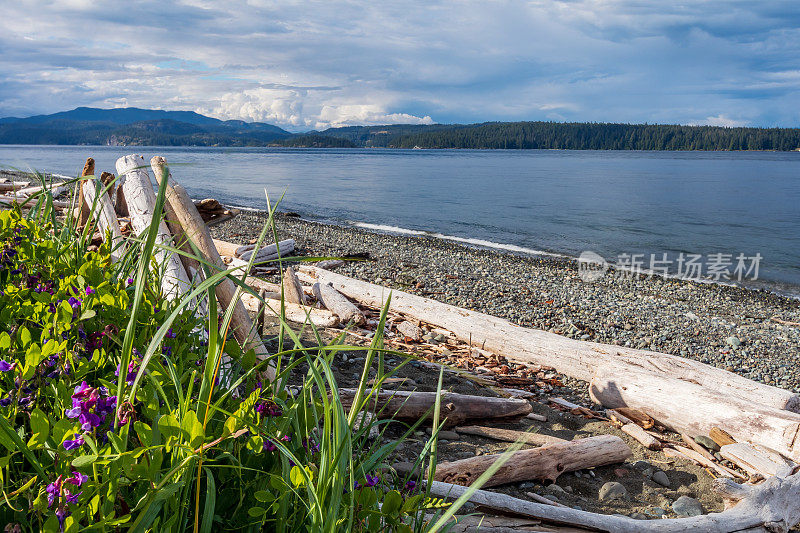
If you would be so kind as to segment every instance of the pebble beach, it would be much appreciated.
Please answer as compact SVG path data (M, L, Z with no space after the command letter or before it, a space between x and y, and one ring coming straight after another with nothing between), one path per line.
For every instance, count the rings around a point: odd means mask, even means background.
M336 257L367 253L370 260L349 262L337 271L355 278L425 296L457 306L502 317L526 327L541 329L574 338L675 354L732 371L751 379L800 393L800 326L790 324L800 322L800 301L762 290L652 276L615 275L613 271L595 282L585 282L578 275L577 261L557 257L516 255L423 236L396 235L305 220L291 214L276 214L276 227L280 239L293 238L296 242L295 254L313 257ZM244 244L257 237L266 221L265 213L248 212L212 228L213 237Z

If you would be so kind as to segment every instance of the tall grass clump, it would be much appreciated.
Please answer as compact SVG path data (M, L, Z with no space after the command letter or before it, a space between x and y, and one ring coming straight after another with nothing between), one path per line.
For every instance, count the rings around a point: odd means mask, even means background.
M213 287L227 278L257 297L243 282L246 272L217 269L197 255L206 278L180 299L168 301L161 295L159 265L153 263L157 218L145 233L129 240L128 251L112 262L110 246L90 247L94 226L78 231L71 218L58 219L49 192L44 191L24 216L19 207L0 212L0 505L0 521L8 531L156 531L160 532L263 531L428 531L441 528L456 509L429 497L424 488L385 467L395 445L368 438L374 424L383 432L384 424L358 415L385 380L383 336L386 308L371 347L344 345L344 335L327 342L311 325L296 332L281 318L281 329L269 344L278 348L270 360L257 361L253 352L244 353L229 334L231 314L218 308ZM344 351L365 350L365 362L354 405L348 410L341 403L331 364L336 354ZM434 455L439 411L432 437L419 461ZM272 383L261 378L267 364L277 367L277 377ZM166 178L158 191L156 212L161 212L165 195ZM208 316L199 314L192 303L205 298ZM271 213L259 240L275 231ZM367 385L371 368L378 368L375 385ZM316 339L309 348L300 341L303 335Z

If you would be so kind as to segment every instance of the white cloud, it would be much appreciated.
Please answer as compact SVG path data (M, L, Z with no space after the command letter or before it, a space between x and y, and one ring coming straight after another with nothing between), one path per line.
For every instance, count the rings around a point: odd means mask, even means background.
M734 119L720 113L719 115L706 117L705 119L698 121L693 121L688 124L693 125L707 125L712 126L735 127L747 126L750 122L749 120Z
M460 122L550 119L580 121L747 124L798 126L800 109L794 104L800 96L800 5L795 0L770 2L716 1L685 3L591 0L520 2L507 0L485 3L410 0L402 3L317 1L280 3L264 0L234 0L223 4L207 0L139 0L129 4L25 0L4 6L0 26L0 116L52 112L81 105L114 106L123 102L140 107L199 110L224 118L267 121L295 130L359 123L424 122Z

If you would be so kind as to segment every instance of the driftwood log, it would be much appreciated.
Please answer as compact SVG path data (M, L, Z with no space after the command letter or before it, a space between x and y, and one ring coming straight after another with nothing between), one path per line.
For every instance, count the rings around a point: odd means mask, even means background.
M306 301L302 286L296 275L294 268L290 266L284 270L282 281L284 298L286 302L299 305L305 305Z
M283 307L286 320L297 323L302 324L309 322L318 327L326 327L331 328L339 325L339 318L331 312L323 309L315 309L310 307L293 304L283 301ZM241 300L246 309L254 313L262 312L266 315L276 317L280 316L281 310L281 300L277 299L266 298L264 304L254 295L246 293L242 295Z
M661 443L658 439L651 435L644 429L640 426L634 423L628 423L622 426L620 430L633 438L648 449L654 450L658 450L662 447Z
M455 428L456 433L470 435L475 435L507 442L521 442L527 444L541 446L545 446L558 443L568 442L567 440L552 436L537 433L504 429L491 427L473 426L460 426Z
M163 157L156 156L151 159L151 165L158 181L167 180L166 197L184 233L206 257L208 261L223 271L225 267L216 249L206 226L185 190L169 176L167 162ZM263 343L243 303L235 299L236 287L232 281L223 278L215 287L216 296L224 308L234 307L231 326L234 335L245 351L253 349L259 360L268 359L270 355ZM264 371L271 382L275 377L275 367L270 365Z
M531 411L530 403L524 400L476 396L445 392L441 396L441 408L440 421L444 421L446 427L457 425L469 420L481 420L493 418L522 417ZM434 392L404 391L380 391L368 401L367 408L375 411L380 418L390 418L415 422L423 417L429 421L433 416L433 408L438 394ZM347 408L351 406L356 393L356 389L339 389L340 399Z
M90 209L94 208L93 215L103 236L110 235L111 239L110 243L112 260L116 261L124 252L124 242L119 223L112 203L108 194L97 194L102 190L102 186L97 183L93 178L87 178L82 184L82 191L85 201Z
M132 227L137 234L141 234L149 227L155 216L160 215L155 213L156 198L143 156L134 154L120 157L115 164L118 175L125 176L123 187L129 211ZM191 286L187 273L179 259L176 255L161 248L157 247L153 251L159 265L164 265L163 284L162 288L167 299L173 300L187 292ZM172 237L163 219L159 223L156 239L156 243L163 246L173 246Z
M721 395L718 390L697 385L681 379L665 377L643 372L630 372L623 376L596 377L592 379L589 392L593 400L609 408L630 407L642 410L662 424L691 437L708 434L715 427L722 428L738 441L766 446L796 461L800 460L800 414L745 401L735 396Z
M76 210L76 222L78 228L83 228L89 220L90 214L90 206L88 205L84 195L83 186L84 180L81 180L77 191L78 199L78 206ZM85 165L80 176L85 178L90 176L94 176L95 168L95 162L93 158L87 158Z
M551 444L540 448L526 449L513 452L511 456L486 482L484 486L488 487L515 482L533 480L544 480L555 481L562 473L623 462L632 456L632 452L626 443L619 437L608 435L604 435ZM474 483L503 454L492 454L473 457L437 465L434 476L437 481L466 485Z
M773 477L758 485L741 485L725 478L714 479L714 490L734 505L725 511L687 518L652 520L639 520L617 515L606 515L521 500L504 494L478 489L468 498L471 503L506 514L511 514L538 519L551 524L572 526L580 531L624 533L687 533L692 532L715 533L785 533L800 521L800 473L786 478ZM468 487L435 481L430 486L431 494L438 497L455 499L466 493Z
M796 464L783 458L777 454L772 454L765 450L756 447L746 443L733 443L721 447L719 452L722 457L732 462L750 474L760 474L766 477L773 476L785 477L791 474Z
M674 355L571 339L548 332L520 327L506 320L481 313L467 310L397 290L393 290L307 265L301 265L298 269L320 283L329 283L347 297L372 307L381 307L392 293L392 310L443 328L453 332L459 340L505 356L511 360L552 366L559 372L584 381L589 381L601 371L613 375L623 376L630 371L643 371L668 377L678 377L710 388L721 394L736 396L750 402L774 408L800 412L800 396L789 391L759 383L730 372Z
M337 314L344 324L352 323L356 325L363 325L366 321L364 314L352 303L345 297L335 289L329 285L323 285L316 282L312 287L313 294L318 301L326 308Z

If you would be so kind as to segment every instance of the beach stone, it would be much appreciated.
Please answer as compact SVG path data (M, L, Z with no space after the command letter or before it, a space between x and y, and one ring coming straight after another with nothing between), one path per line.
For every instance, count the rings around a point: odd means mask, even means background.
M665 487L670 487L670 480L665 472L659 470L654 473L651 478L653 481Z
M731 336L726 339L726 343L731 346L735 348L741 346L742 342L738 337L734 336Z
M547 486L545 490L549 493L556 493L554 494L564 493L565 491L562 487L556 484L552 484L548 486Z
M705 448L713 452L720 452L720 446L714 441L710 437L703 435L698 436L694 437L695 442L699 444Z
M634 464L633 462L633 467L639 470L643 471L651 467L650 463L646 461L642 460L637 460Z
M666 512L663 508L659 507L654 507L654 508L646 510L645 513L651 516L658 517L665 516Z
M630 518L637 520L646 520L647 516L641 513L635 512L629 515Z
M458 441L460 439L460 435L453 431L443 430L438 433L439 440L454 441Z
M673 510L678 516L687 517L698 516L703 514L703 508L701 503L697 500L688 496L684 495L675 500L672 505Z
M600 500L604 501L608 501L627 498L627 490L624 485L618 482L606 482L600 489L598 495Z

